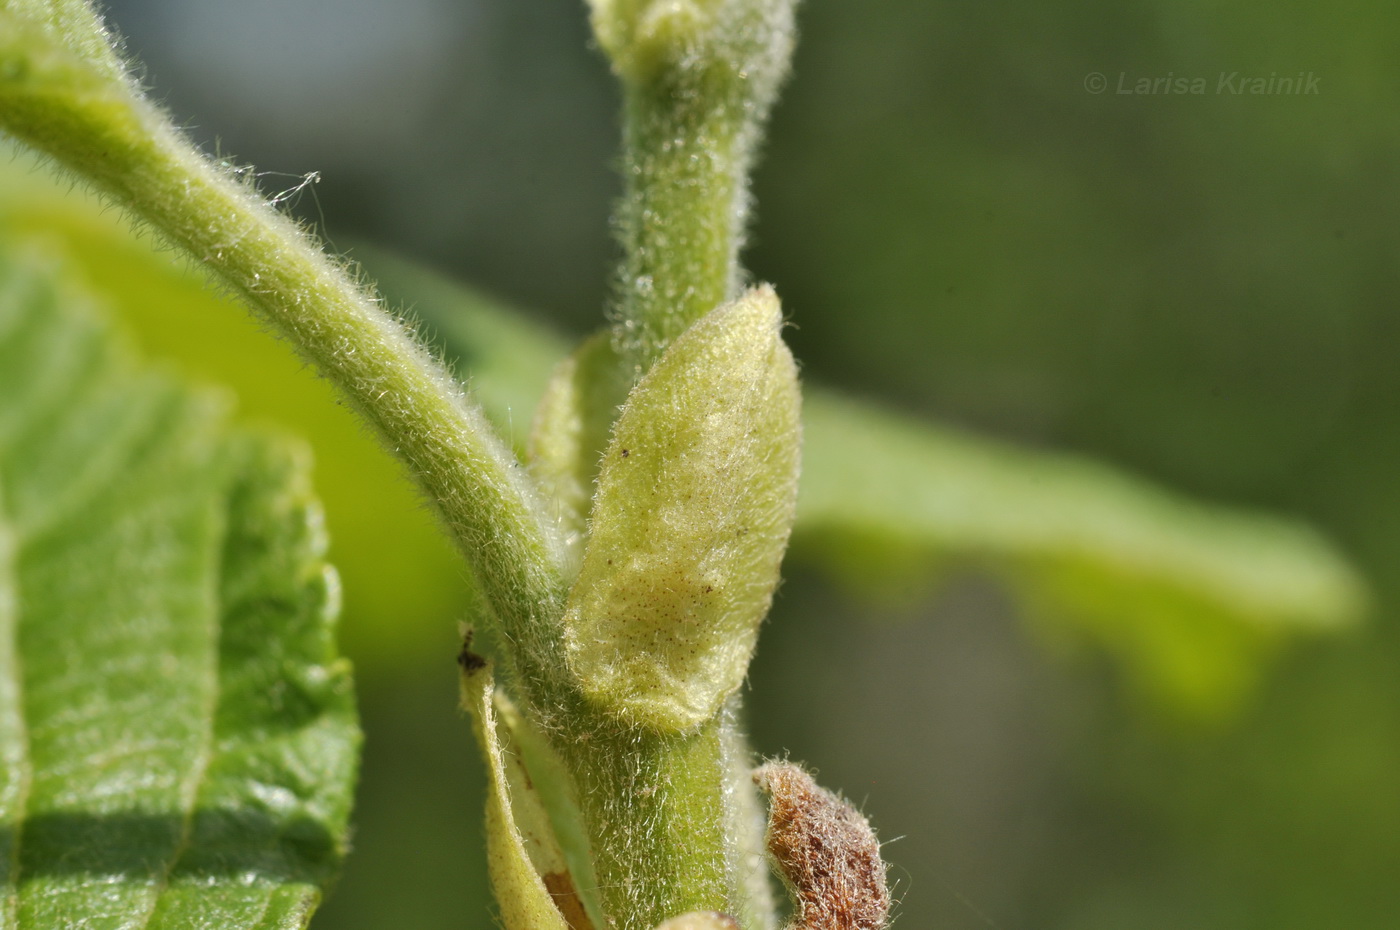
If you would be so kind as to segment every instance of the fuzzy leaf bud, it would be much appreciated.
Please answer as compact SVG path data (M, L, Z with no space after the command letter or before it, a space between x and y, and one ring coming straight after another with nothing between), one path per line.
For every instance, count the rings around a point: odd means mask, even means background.
M615 426L600 470L589 535L578 577L569 595L564 619L566 654L573 676L590 702L625 721L665 731L687 730L712 717L745 676L760 623L769 608L794 515L800 451L799 394L795 364L781 337L780 305L772 288L761 287L709 313L675 341L633 391Z

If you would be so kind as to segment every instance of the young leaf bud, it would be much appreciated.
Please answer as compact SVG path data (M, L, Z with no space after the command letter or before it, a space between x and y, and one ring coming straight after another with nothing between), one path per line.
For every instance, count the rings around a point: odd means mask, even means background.
M634 390L616 424L599 475L590 531L579 575L569 595L564 619L566 654L573 675L590 702L627 722L672 732L689 729L712 717L745 676L759 626L770 604L794 515L800 446L799 395L795 364L780 335L780 306L772 289L763 286L710 313L676 340Z
M769 850L795 898L800 911L790 930L884 930L889 921L890 897L878 842L867 820L846 801L818 786L807 772L788 762L773 762L755 771L754 780L769 796L770 813L768 835Z
M751 81L765 98L785 72L793 41L793 0L590 0L594 33L621 78L635 84L649 83L668 71L689 70L731 75L742 81Z

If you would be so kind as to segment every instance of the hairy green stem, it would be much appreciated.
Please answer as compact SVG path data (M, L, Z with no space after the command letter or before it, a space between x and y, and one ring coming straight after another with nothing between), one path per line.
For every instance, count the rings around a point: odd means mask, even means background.
M449 374L344 266L326 255L297 225L270 206L235 173L199 154L162 113L122 80L68 48L48 30L0 9L0 127L92 182L216 274L337 386L409 469L472 564L503 630L525 653L527 667L550 668L564 588L561 544L521 467Z
M670 3L593 1L595 29L622 81L624 95L623 197L618 210L618 232L624 252L614 308L614 343L635 381L679 334L715 307L736 297L742 282L739 256L749 209L748 177L768 114L788 67L793 39L793 0L682 0Z
M650 930L669 917L697 909L739 914L752 909L743 895L728 830L735 818L725 731L734 725L726 714L708 721L692 734L664 736L601 722L581 722L557 744L572 776L588 832L604 908L615 930Z
M743 151L744 126L736 124L731 108L686 85L686 74L652 85L628 87L626 98L624 173L626 191L618 219L626 256L620 273L615 331L619 350L638 376L649 368L662 351L691 324L717 306L737 296L740 274L738 259L746 210L747 160Z

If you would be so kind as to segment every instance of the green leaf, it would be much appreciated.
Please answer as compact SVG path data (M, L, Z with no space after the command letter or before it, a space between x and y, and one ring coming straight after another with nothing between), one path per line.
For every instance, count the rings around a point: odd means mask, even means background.
M745 677L759 626L769 607L793 521L800 451L799 396L795 364L782 340L780 304L771 288L761 287L713 311L675 341L633 391L617 421L601 467L583 563L567 602L564 620L566 655L585 697L623 720L666 730L687 730L711 718Z
M1365 585L1337 552L1312 530L1282 518L1204 505L1083 458L1024 450L892 414L827 393L814 393L806 407L807 460L797 522L807 553L816 555L868 590L871 579L898 587L912 576L929 578L943 559L1002 570L1039 619L1053 623L1052 635L1096 643L1119 656L1146 691L1202 713L1228 708L1249 686L1261 655L1286 630L1333 630L1355 622L1365 608Z
M335 576L323 558L325 539L300 448L225 428L223 400L135 367L84 296L63 280L54 261L33 251L0 253L0 926L40 930L81 925L130 928L302 928L343 855L359 738L347 665L334 654Z
M1170 701L1207 709L1227 704L1246 689L1275 640L1291 629L1344 627L1364 611L1365 585L1334 547L1297 521L1203 505L1085 459L1018 449L808 388L808 444L792 558L819 561L851 583L855 592L881 600L922 591L953 566L981 565L1006 570L1047 635L1069 648L1092 645L1118 657L1142 691ZM558 334L457 284L382 252L357 248L390 294L408 304L439 335L501 431L523 446L529 409L545 389L550 366L568 350ZM16 174L0 175L8 225L61 238L86 255L93 274L115 287L138 287L122 277L141 267L142 246L129 244L117 252L114 221L70 197L64 210L22 162ZM400 511L375 499L356 506L333 511L343 541L376 538L380 526ZM157 289L172 306L199 296L196 280L171 270L168 256L160 254L138 286ZM295 363L270 397L257 396L263 377L240 389L268 415L287 414ZM145 342L170 353L180 348L162 343L181 321L167 313L139 318ZM333 433L308 415L295 422L341 448L362 440L348 420ZM323 466L328 480L346 502L364 499L337 457ZM228 345L245 325L227 312L228 326L200 338ZM375 655L403 646L401 624L374 645ZM250 355L246 367L262 372L276 361L277 346L269 343L268 357ZM250 329L239 353L254 353L265 340ZM395 529L396 538L429 532L420 522ZM198 305L200 319L213 320L213 302ZM359 559L364 544L346 547L345 560ZM231 378L240 376L225 363L209 370ZM307 378L308 390L324 391L323 382ZM389 598L372 588L360 597Z

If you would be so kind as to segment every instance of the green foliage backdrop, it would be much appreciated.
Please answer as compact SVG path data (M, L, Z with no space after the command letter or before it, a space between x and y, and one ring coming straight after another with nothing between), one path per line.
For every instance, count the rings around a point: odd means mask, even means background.
M1003 438L1095 455L1204 497L1301 514L1342 544L1375 584L1376 610L1356 635L1289 648L1242 710L1207 727L1181 723L1137 699L1103 663L1021 619L1002 590L974 577L927 601L917 589L880 608L801 570L785 586L761 642L748 701L757 748L805 759L863 806L887 838L907 922L941 928L1294 928L1386 926L1400 910L1400 675L1399 512L1396 228L1400 11L1378 1L1285 9L1249 0L1210 6L1167 2L979 5L905 0L873 6L809 0L796 65L755 185L760 214L748 265L778 286L798 328L789 336L806 376ZM606 234L616 106L600 56L588 51L583 6L548 0L404 3L389 23L374 3L129 2L108 7L172 108L241 159L290 176L263 180L274 191L317 169L325 180L301 194L298 209L347 247L356 235L415 254L580 334L596 320L612 251ZM368 744L353 855L316 927L480 926L487 902L479 834L481 779L466 722L455 716L454 627L466 610L459 567L391 465L287 352L199 293L194 278L162 285L160 300L122 309L146 351L238 389L246 417L274 418L311 438L336 561L346 577L345 647L356 661ZM1253 96L1217 92L1221 75L1316 74L1318 94ZM1165 76L1206 79L1204 95L1117 94L1120 83ZM530 398L492 398L522 442ZM90 273L119 279L135 266L111 255ZM418 62L409 39L434 36Z

